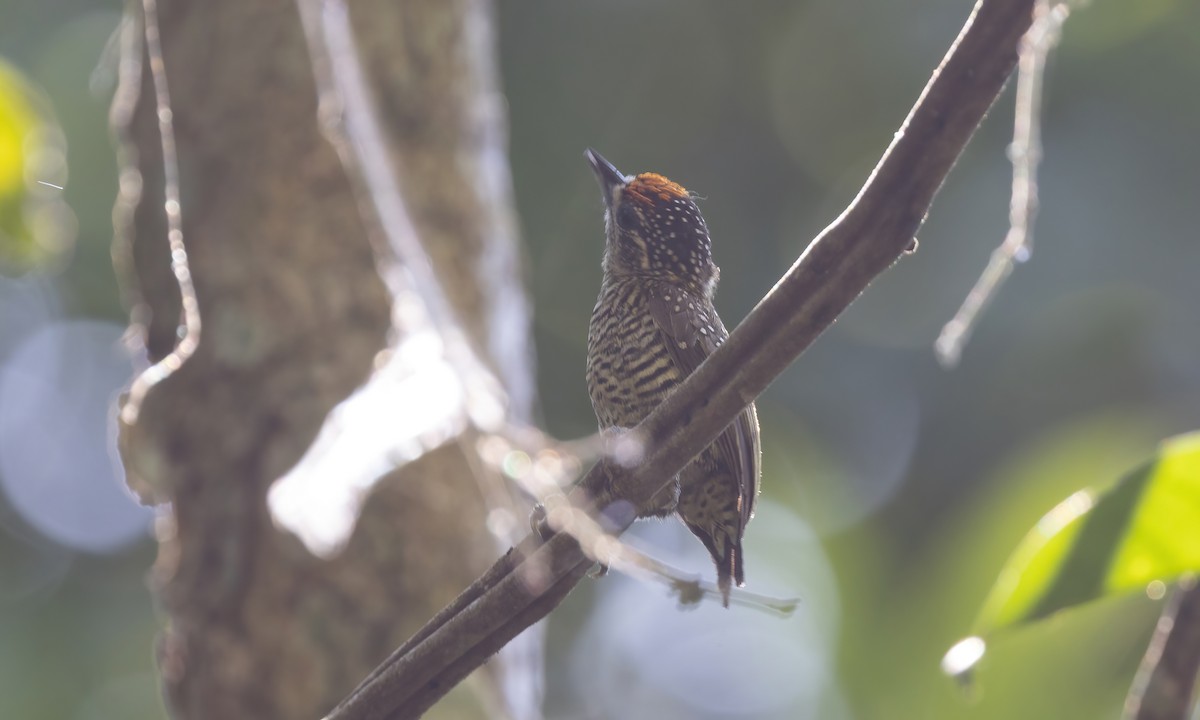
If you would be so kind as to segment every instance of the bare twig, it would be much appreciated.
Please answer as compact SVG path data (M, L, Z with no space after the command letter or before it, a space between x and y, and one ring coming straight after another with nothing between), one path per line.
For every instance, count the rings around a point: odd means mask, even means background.
M605 509L605 527L617 533L633 521L629 509L653 496L684 465L708 444L772 381L880 274L905 252L927 212L935 194L1017 62L1018 43L1032 21L1034 0L980 0L959 37L930 81L874 172L850 206L810 245L797 262L720 347L687 381L633 431L645 450L639 462L627 468L605 461L591 468L581 487L607 489L616 502L605 495L595 503ZM355 720L416 717L512 637L553 609L592 564L573 538L560 533L544 543L532 536L514 549L386 661L327 717L331 720Z
M1034 10L1034 19L1020 46L1013 140L1009 152L1014 169L1010 205L1010 227L1002 244L993 252L985 269L953 318L944 326L935 343L935 350L939 361L947 367L957 364L964 346L980 314L1018 262L1023 262L1030 257L1033 227L1038 207L1037 173L1041 155L1040 129L1043 76L1047 55L1057 43L1062 25L1068 15L1068 2L1037 0Z
M176 151L173 117L161 44L157 13L157 0L143 0L144 30L147 54L155 93L156 109L162 154L164 179L164 208L167 221L168 241L171 253L171 267L180 292L182 315L182 335L170 353L146 369L135 378L121 407L120 419L127 427L136 423L143 399L149 390L181 367L195 351L200 340L201 324L200 312L183 239L178 162Z
M622 570L625 574L641 578L648 582L655 581L666 583L670 592L678 598L680 606L696 605L707 597L717 603L724 602L724 593L716 583L692 573L687 573L659 560L643 555L626 543L620 543L617 554L620 563L611 566ZM729 595L729 603L783 617L791 616L801 602L799 598L779 598L746 591L742 588L733 587ZM603 558L600 553L593 553L589 556Z
M1148 648L1126 701L1124 717L1128 720L1183 720L1189 716L1195 682L1200 671L1200 586L1194 581L1175 589L1163 610Z

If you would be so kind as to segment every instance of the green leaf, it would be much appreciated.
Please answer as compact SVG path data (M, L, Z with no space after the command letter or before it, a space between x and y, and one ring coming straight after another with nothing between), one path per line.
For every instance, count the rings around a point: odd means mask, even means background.
M1169 582L1185 574L1200 571L1200 432L1165 440L1155 458L1121 478L1116 485L1101 494L1086 490L1075 493L1046 514L1018 545L1006 563L989 594L975 624L975 636L954 646L943 661L943 669L949 674L962 675L983 655L982 635L1039 619L1058 611L1107 596L1143 589L1152 581Z
M74 219L62 198L62 190L66 180L66 143L45 97L12 66L0 59L0 269L22 271L63 257L73 241Z

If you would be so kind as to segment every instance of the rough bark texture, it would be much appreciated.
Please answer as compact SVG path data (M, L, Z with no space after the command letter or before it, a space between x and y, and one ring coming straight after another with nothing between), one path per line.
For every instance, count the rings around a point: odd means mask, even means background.
M483 522L487 510L465 449L452 442L376 485L346 551L333 560L319 560L271 523L265 492L307 449L330 409L366 379L390 329L390 302L344 169L319 130L312 68L296 6L287 0L186 2L159 0L159 18L180 158L184 233L204 326L199 348L188 364L148 393L137 424L122 431L121 446L131 482L146 499L172 503L160 530L161 553L151 578L169 621L160 641L159 660L169 707L176 718L316 718L328 710L366 673L490 563L498 551ZM490 7L477 0L388 3L372 0L351 7L365 64L370 69L416 223L439 275L474 344L504 378L519 417L532 407L532 368L504 150L505 136L492 60ZM171 276L162 211L162 165L150 72L119 92L113 113L115 130L126 143L115 255L133 289L151 360L169 353L176 336L180 296ZM446 699L455 718L477 702L463 695Z

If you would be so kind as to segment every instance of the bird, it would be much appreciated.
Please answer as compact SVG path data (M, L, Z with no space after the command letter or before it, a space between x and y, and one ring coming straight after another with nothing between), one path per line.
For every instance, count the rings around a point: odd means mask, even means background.
M660 174L649 172L628 176L590 147L585 154L599 183L604 201L605 239L601 288L589 324L586 371L588 392L602 432L619 433L640 423L729 336L712 302L720 272L712 257L709 229L691 193ZM674 513L703 544L713 559L724 607L728 607L731 584L744 585L743 539L759 490L761 455L758 419L754 404L749 404L715 441L692 460L646 507L638 508L639 517L666 517Z

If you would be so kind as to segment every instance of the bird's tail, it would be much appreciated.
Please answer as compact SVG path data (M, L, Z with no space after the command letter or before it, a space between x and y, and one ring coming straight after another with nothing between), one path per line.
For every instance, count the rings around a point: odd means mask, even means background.
M713 556L716 561L718 577L718 587L721 592L724 607L729 607L729 599L732 585L736 583L738 587L744 586L744 570L742 552L742 544L740 539L729 542L731 538L727 538L723 548L723 552L712 552Z
M709 552L716 566L718 587L721 592L724 606L728 608L730 592L734 583L739 587L744 584L744 571L741 539L737 534L727 531L723 525L705 526L684 521L687 526L697 538L699 538Z

